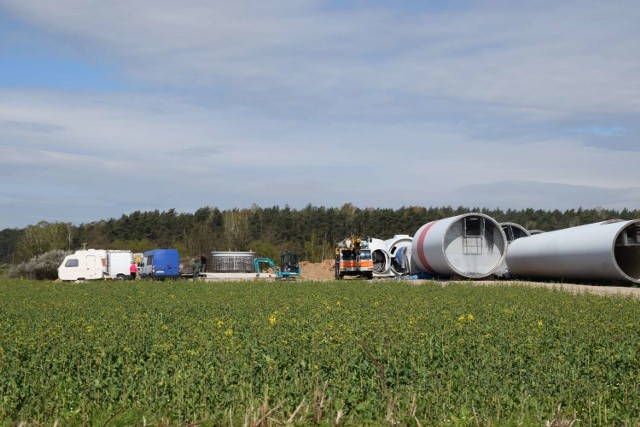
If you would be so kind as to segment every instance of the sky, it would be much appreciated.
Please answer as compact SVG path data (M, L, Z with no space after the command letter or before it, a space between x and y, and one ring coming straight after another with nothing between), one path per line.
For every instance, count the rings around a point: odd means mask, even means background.
M403 206L457 206L497 209L640 209L640 7L636 0L501 1L425 0L284 0L280 1L152 0L0 0L0 229L28 226L43 221L82 224L140 211L175 209L186 214L206 206L224 209L279 206L302 210L306 205L338 207L348 202L359 208L399 208Z

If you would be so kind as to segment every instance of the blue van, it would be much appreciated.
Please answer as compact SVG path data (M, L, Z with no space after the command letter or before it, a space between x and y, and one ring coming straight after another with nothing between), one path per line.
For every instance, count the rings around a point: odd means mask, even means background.
M154 249L143 253L142 262L140 269L140 276L143 278L154 278L158 279L171 278L180 278L180 261L177 249Z

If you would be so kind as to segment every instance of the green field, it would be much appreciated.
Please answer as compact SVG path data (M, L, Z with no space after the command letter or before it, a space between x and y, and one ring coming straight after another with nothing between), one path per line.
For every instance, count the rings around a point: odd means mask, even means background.
M59 425L183 425L314 425L543 425L550 420L559 425L638 425L640 418L640 300L632 298L579 295L522 286L481 286L349 281L337 282L271 282L213 283L178 281L95 282L70 284L0 279L0 424Z

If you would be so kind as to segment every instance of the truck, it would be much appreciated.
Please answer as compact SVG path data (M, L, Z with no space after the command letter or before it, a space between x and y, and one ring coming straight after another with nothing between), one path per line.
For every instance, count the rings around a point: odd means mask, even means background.
M346 276L354 276L369 279L373 278L373 262L369 245L369 239L366 237L362 238L358 237L351 237L343 240L336 245L335 254L335 279L341 279Z
M180 258L177 249L161 248L143 252L140 270L140 278L152 278L162 280L168 278L180 278Z
M58 269L58 276L60 280L67 281L95 280L102 279L114 279L123 280L131 278L130 271L130 266L133 261L133 255L131 251L126 250L83 249L65 257Z

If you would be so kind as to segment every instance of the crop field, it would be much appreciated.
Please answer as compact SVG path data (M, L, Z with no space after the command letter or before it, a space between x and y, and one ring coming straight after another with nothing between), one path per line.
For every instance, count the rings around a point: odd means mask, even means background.
M378 425L453 426L498 425L569 426L620 425L637 426L640 422L640 302L637 298L580 294L520 286L475 286L461 283L413 285L399 282L257 282L219 283L167 281L61 283L0 279L0 425L256 425Z

